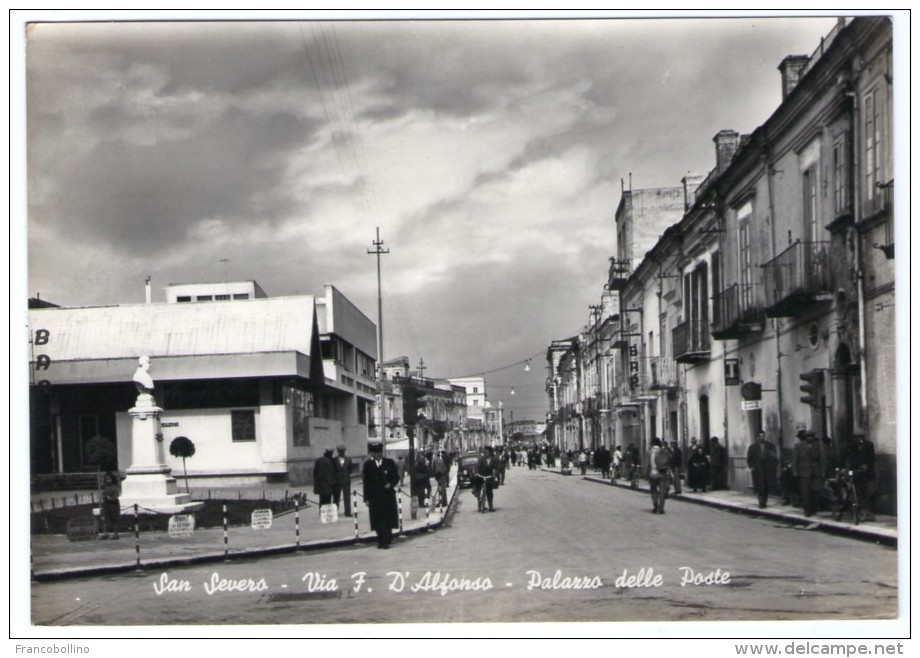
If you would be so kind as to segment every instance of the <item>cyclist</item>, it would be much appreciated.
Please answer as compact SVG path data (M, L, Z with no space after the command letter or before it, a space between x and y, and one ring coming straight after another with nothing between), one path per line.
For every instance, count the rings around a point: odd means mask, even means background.
M491 445L484 448L484 453L480 458L477 464L476 473L483 478L479 486L485 486L485 494L489 509L489 511L494 511L493 493L496 470L497 470L496 462Z

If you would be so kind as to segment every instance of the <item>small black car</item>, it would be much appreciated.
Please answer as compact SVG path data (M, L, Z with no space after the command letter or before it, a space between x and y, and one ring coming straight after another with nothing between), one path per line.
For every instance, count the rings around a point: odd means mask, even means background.
M460 456L458 463L458 484L461 488L466 487L472 487L472 480L475 473L480 456L479 452L467 452Z

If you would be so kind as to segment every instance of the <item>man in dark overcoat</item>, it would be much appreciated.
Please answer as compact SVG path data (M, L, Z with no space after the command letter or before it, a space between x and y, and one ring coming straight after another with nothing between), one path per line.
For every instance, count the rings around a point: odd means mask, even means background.
M805 516L810 517L816 512L817 494L823 486L826 462L823 447L812 430L800 430L797 435L800 440L795 446L792 458L792 467L794 475L798 478Z
M747 466L751 471L752 485L758 497L759 508L763 509L767 506L768 494L778 492L777 472L779 460L775 445L767 440L765 431L758 431L757 440L749 446L747 453Z
M383 456L383 444L374 442L369 448L370 456L363 466L363 495L365 503L369 509L370 527L377 533L379 549L389 549L392 539L392 529L399 526L396 490L399 483L399 474L395 461Z
M313 471L313 492L319 496L320 505L332 504L338 481L337 466L333 458L333 448L327 447L321 457L316 460Z

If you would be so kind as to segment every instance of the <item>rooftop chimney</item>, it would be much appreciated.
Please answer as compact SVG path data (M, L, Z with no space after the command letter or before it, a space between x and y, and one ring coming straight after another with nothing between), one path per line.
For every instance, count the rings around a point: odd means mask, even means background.
M716 170L720 173L724 171L728 166L738 147L740 138L739 133L732 130L722 130L714 136L713 140L716 146Z
M151 287L150 283L152 278L149 276L146 278L145 289L146 304L151 304L152 299L151 298Z
M782 79L782 98L784 101L801 79L802 73L809 61L809 57L804 55L792 55L785 58L778 67L781 73Z
M695 193L705 176L697 174L691 174L689 173L681 179L684 190L684 207L685 213L690 207L695 197Z

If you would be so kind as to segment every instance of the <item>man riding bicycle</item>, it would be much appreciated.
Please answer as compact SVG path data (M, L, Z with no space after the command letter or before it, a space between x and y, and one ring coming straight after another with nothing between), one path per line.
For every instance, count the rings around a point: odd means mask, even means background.
M474 478L474 492L478 499L480 495L480 487L485 486L485 494L488 505L489 511L494 511L493 498L493 492L497 467L492 447L487 445L484 449L484 453L477 463L476 474L481 477Z

